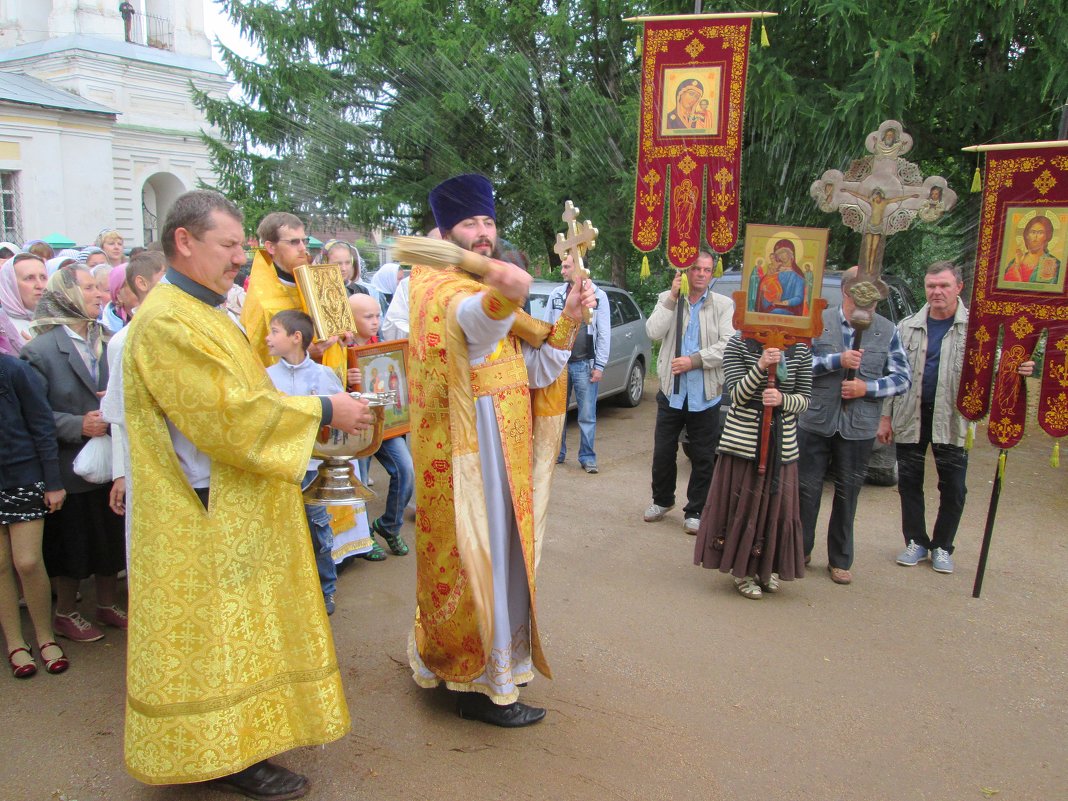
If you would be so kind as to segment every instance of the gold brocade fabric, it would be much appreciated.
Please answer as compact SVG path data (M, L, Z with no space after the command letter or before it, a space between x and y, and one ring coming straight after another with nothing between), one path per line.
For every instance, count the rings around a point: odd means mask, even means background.
M513 329L492 355L476 368L470 366L465 337L455 317L460 302L486 287L461 271L416 267L411 276L411 364L409 380L417 499L417 603L414 642L423 665L452 686L472 681L486 670L493 630L493 590L488 525L477 438L475 399L484 396L492 397L503 446L515 518L524 555L531 605L531 657L540 673L551 675L542 651L536 623L535 561L540 531L544 529L549 479L557 451L535 465L535 430L541 431L539 439L553 435L558 450L566 387L559 379L547 389L530 392L520 339L537 348L553 333L552 326L531 318L495 293L487 293L483 302L487 313L499 320L515 312ZM538 452L548 454L551 448L541 447Z
M293 309L302 310L300 295L296 286L287 286L280 281L268 254L262 250L256 250L247 291L240 319L249 340L260 362L267 368L278 361L269 354L266 343L271 318L280 311ZM324 351L322 362L337 374L343 386L347 386L346 373L347 365L345 349L339 342Z
M316 570L299 487L321 419L321 403L316 399L278 394L242 334L223 311L208 306L175 287L163 284L150 295L131 325L123 358L133 494L130 562L125 757L129 772L144 783L165 784L201 781L227 775L293 747L331 742L349 731L349 718ZM169 437L167 418L211 459L210 507L206 510L183 474Z

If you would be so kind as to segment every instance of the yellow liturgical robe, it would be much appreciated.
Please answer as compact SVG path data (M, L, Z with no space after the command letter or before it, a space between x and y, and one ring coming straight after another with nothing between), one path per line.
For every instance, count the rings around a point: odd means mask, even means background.
M332 639L324 607L299 488L321 420L321 402L315 397L288 397L276 392L242 332L219 310L166 283L152 292L129 329L124 358L127 420L131 452L132 525L130 561L125 758L129 772L144 783L163 784L203 781L227 775L294 747L329 742L344 736L350 725ZM210 501L206 510L181 470L168 428L168 420L211 460Z
M295 284L284 284L280 279L268 254L261 249L256 251L241 316L241 322L257 356L265 368L279 361L269 354L266 342L270 320L280 311L292 309L301 310L302 306L299 292ZM325 350L321 362L335 371L344 386L346 386L346 354L342 345L336 344Z

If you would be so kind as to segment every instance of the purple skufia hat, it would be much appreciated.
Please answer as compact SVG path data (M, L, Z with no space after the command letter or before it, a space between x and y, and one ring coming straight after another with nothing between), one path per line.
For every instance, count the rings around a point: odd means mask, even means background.
M486 216L496 220L493 188L489 180L480 174L465 174L446 179L429 192L429 203L439 231L443 234L459 222L465 219L477 216Z

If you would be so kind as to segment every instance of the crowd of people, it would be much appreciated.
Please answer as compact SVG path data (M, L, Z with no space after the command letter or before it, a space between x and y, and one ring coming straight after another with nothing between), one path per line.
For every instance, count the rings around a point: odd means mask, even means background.
M502 256L492 184L481 175L459 175L435 187L428 199L437 227L429 236L466 251L471 273L447 259L411 270L387 264L367 283L358 249L343 240L327 241L318 259L341 267L354 330L319 342L301 301L294 270L311 260L303 220L289 212L273 212L258 223L260 250L248 266L243 216L227 198L203 189L181 195L167 215L159 245L126 252L119 232L105 229L92 247L53 254L45 242L0 243L0 418L8 444L0 458L0 617L13 676L63 672L72 664L55 638L93 643L110 627L128 631L125 757L130 774L151 785L209 781L256 799L301 798L311 783L269 759L298 745L326 743L346 734L349 718L327 618L336 607L337 571L355 555L374 561L410 553L401 531L406 507L415 506L416 611L407 650L415 683L454 692L460 717L505 727L531 726L547 713L518 699L536 672L551 676L537 624L535 574L546 530L553 465L566 459L565 411L572 392L579 405L579 464L594 475L596 387L609 355L605 294L564 259L564 284L552 294L542 321L522 311L532 279L526 268ZM924 307L896 327L876 314L858 346L849 270L842 303L824 311L822 333L809 345L763 346L733 329L733 302L710 290L715 257L703 252L659 297L646 326L660 343L650 503L643 520L662 522L676 503L678 437L688 433L691 469L681 527L695 538L694 564L728 573L740 595L755 600L804 575L814 548L824 474L834 465L835 491L827 538L829 577L839 585L852 582L853 524L865 463L875 439L898 442L904 548L897 563L951 573L953 542L965 497L964 422L954 408L967 317L959 268L941 261L927 268ZM367 399L351 393L366 381L347 351L381 339L409 339L410 440L387 438L374 455L390 477L383 514L371 521L352 519L301 497L314 475L313 443L325 425L353 435L374 424ZM932 536L924 523L923 468L928 444L939 472L940 504ZM95 609L88 617L79 612L80 589L93 578ZM21 628L20 596L34 628L30 639Z

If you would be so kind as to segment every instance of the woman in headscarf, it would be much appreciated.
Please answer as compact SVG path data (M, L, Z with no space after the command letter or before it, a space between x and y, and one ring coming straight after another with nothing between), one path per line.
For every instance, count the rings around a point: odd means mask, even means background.
M341 270L344 282L349 296L356 294L369 294L381 303L381 296L377 289L362 281L362 260L355 246L343 240L332 239L325 244L322 251L320 263L329 264L337 264Z
M32 253L46 262L55 257L54 249L47 243L43 240L37 239L28 241L24 244L22 250L26 252Z
M121 233L114 228L105 228L99 233L95 243L96 247L102 249L106 256L109 264L116 266L126 261L124 247L124 239Z
M398 284L404 276L401 265L391 262L384 265L375 273L370 286L380 292L380 301L383 307L383 315L387 309Z
M4 311L0 308L0 353L7 354L13 356L18 356L22 344L24 340L13 323Z
M78 263L76 258L71 257L57 256L57 257L50 259L46 262L46 273L49 278L57 271L70 264L74 264Z
M47 275L44 261L31 253L19 253L0 266L0 306L19 333L22 345L31 338L30 328L35 309L46 288L47 282Z
M21 357L30 363L44 382L47 400L53 411L59 446L59 467L67 497L61 509L45 519L43 552L57 598L54 625L57 634L82 643L101 639L104 633L76 610L75 601L80 581L92 575L96 578L96 621L126 629L126 614L117 604L116 573L125 567L124 520L109 509L111 482L93 483L73 472L74 459L90 439L107 435L108 428L99 411L99 396L107 387L108 370L99 316L104 297L86 269L77 264L55 273L37 307L34 321L35 339L23 347Z
M85 264L89 270L99 265L107 262L107 256L101 248L94 246L87 246L80 251L78 261Z
M110 299L104 307L101 314L101 321L111 334L115 334L127 324L129 317L122 295L125 285L126 265L125 263L110 270L107 275L106 292ZM103 282L94 274L97 279L98 288L104 291Z

